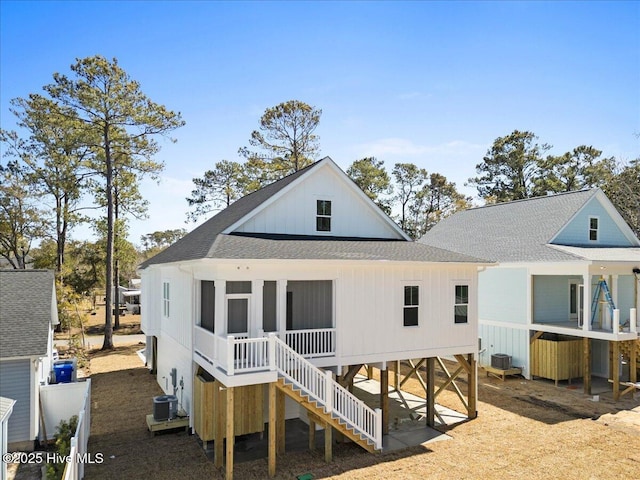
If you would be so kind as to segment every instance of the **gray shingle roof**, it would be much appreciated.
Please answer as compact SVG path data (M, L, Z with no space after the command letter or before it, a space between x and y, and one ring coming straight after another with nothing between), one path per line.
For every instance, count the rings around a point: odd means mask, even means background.
M36 356L42 356L47 354L47 343L50 326L52 319L52 304L54 284L54 275L52 271L42 270L0 270L0 358Z
M419 243L435 246L474 256L501 262L553 261L574 261L580 259L570 253L547 246L549 242L585 203L595 195L598 189L594 189L490 205L467 210L451 216L440 222L420 239Z
M349 260L435 262L468 263L490 263L482 259L430 246L408 241L368 240L317 239L303 240L298 237L273 239L234 234L230 235L220 234L217 238L213 247L209 253L208 258L233 259L279 259L310 260Z
M252 211L274 195L279 192L298 178L319 164L321 162L316 162L263 188L241 198L226 208L160 253L142 263L139 267L143 269L150 265L183 261L210 257L210 251L216 239L217 235Z

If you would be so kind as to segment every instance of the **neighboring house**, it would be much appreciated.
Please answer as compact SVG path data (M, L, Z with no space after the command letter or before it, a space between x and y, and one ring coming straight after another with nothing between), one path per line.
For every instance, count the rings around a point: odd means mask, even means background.
M39 385L48 383L51 370L53 345L53 327L58 324L56 297L53 272L45 270L0 270L0 396L10 398L16 401L8 426L8 444L11 449L33 448L40 434Z
M7 480L8 476L7 473L7 462L3 459L8 450L8 423L15 404L15 400L3 397L0 397L0 451L3 460L0 463L0 480Z
M522 366L526 377L539 376L560 380L584 376L586 390L590 382L590 374L611 379L617 362L610 363L610 355L637 338L638 310L638 280L640 272L640 242L600 188L479 207L458 213L440 222L418 242L496 261L500 265L488 268L479 275L479 326L481 342L480 363L490 365L492 354L511 354L513 366ZM539 340L573 340L579 343L545 344L553 349L567 350L565 365L552 359L553 351L545 351ZM565 367L565 374L547 370L550 362L552 370Z
M342 376L348 368L351 377L362 364L374 365L386 375L388 362L407 359L460 355L474 382L477 347L477 270L488 263L475 257L415 243L345 175L329 157L242 198L156 256L141 264L142 292L142 329L149 337L147 358L158 358L151 364L164 391L177 394L186 413L196 414L193 379L202 371L228 389L250 385L275 385L285 391L292 382L298 390L286 393L299 403L288 402L286 418L305 416L304 404L319 419L340 430L333 420L338 416L354 426L359 437L354 440L371 451L381 447L380 419L372 409L360 410L360 403L316 366ZM309 406L309 398L317 400L317 407ZM470 396L475 403L475 390L472 386ZM320 409L333 412L323 417ZM262 426L262 396L259 422ZM179 380L185 384L178 394Z

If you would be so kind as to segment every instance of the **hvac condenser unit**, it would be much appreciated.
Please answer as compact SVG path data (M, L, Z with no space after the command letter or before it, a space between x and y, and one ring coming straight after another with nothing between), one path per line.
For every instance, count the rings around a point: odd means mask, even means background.
M510 355L504 354L491 354L491 367L502 370L509 370L511 367L511 363L512 359Z
M173 395L161 395L153 398L153 417L155 421L163 421L177 418L178 401L177 397Z

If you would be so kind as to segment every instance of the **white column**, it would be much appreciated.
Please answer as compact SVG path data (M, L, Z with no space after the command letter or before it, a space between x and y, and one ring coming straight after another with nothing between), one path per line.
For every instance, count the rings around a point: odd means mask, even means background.
M252 296L251 300L253 304L251 309L252 319L249 326L249 335L254 338L258 337L259 332L263 330L263 294L264 280L252 280Z
M215 297L214 320L214 330L216 335L226 335L227 331L226 312L225 298L226 292L226 280L215 280L214 284L215 286Z
M287 305L287 280L277 280L277 297L276 301L277 317L277 329L280 335L280 340L285 341Z
M592 299L591 284L591 275L587 269L587 273L583 275L583 330L587 331L591 330L591 303Z

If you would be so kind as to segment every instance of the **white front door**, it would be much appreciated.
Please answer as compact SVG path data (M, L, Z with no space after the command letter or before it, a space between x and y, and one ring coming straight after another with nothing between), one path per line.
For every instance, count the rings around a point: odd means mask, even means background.
M583 321L583 286L580 282L580 280L571 280L569 284L569 321L576 322L581 326Z

